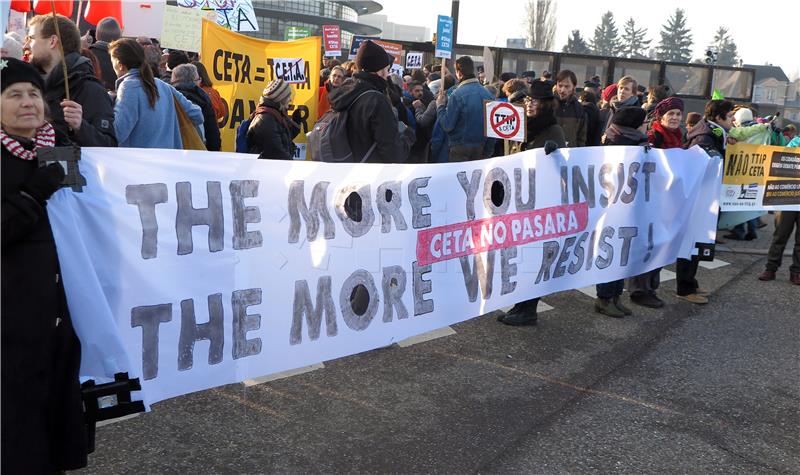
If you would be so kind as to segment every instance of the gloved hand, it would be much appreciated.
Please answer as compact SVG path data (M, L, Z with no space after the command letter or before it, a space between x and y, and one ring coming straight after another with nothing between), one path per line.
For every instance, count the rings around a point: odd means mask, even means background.
M553 141L549 140L547 140L544 145L545 154L548 155L558 149L559 147L557 143Z
M300 109L296 108L292 113L291 117L294 122L300 125L303 121L303 115Z
M23 183L21 190L28 194L41 205L44 206L46 202L54 192L58 190L62 181L64 180L65 174L61 165L57 163L52 163L46 166L36 169L32 175Z

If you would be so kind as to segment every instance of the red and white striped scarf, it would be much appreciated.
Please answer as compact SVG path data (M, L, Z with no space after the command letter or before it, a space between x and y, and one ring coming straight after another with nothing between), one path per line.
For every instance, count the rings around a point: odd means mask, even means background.
M35 151L40 148L47 147L55 147L55 132L52 126L46 122L43 126L37 129L34 141L34 150L26 150L16 139L6 134L5 131L0 130L0 141L3 147L7 149L12 155L24 160L32 160L36 159L36 155Z

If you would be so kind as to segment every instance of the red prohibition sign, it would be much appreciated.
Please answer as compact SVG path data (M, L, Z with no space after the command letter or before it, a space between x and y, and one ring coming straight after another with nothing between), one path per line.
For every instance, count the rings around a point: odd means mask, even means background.
M503 138L508 139L512 137L518 133L521 126L521 123L519 115L516 109L508 103L500 103L490 111L490 125L495 133ZM513 118L516 122L516 127L511 133L507 134L500 131L499 127L512 119ZM494 123L495 113L501 108L508 109L511 111L511 115L509 115L498 123Z

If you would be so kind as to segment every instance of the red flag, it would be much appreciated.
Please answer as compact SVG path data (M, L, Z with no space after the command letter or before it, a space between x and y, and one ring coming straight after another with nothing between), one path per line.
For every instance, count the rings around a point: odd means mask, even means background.
M85 20L93 25L97 25L103 18L112 17L118 21L121 27L123 26L121 0L89 0L84 15Z
M31 5L31 0L12 0L10 3L10 9L14 10L18 12L29 12L32 10Z
M52 3L55 3L55 13L68 17L71 17L73 10L73 2L66 0L60 0L53 2L49 0L34 0L34 11L38 14L51 14L53 10Z

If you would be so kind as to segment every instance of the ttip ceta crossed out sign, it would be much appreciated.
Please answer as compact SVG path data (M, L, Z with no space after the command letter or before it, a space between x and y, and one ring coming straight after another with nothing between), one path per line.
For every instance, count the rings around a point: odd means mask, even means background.
M521 142L525 141L525 128L524 111L523 107L513 105L507 102L491 101L484 101L484 136L492 138L503 139Z

